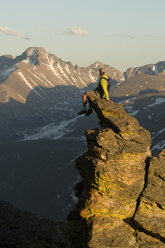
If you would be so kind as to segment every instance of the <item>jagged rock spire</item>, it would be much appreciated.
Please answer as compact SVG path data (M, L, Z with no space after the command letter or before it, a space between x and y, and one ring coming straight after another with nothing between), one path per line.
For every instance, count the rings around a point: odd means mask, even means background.
M100 120L101 128L86 131L86 137L88 145L88 151L76 160L76 167L79 171L82 178L81 191L79 194L79 201L74 217L74 221L71 216L72 230L75 230L74 234L76 237L77 223L83 225L81 232L87 228L86 239L86 245L91 248L106 247L130 247L134 248L139 246L141 241L146 248L149 241L156 248L163 244L161 239L153 239L152 235L147 235L144 231L142 236L137 236L138 230L136 223L141 216L137 215L141 197L146 187L146 181L151 154L150 149L150 140L151 136L149 132L141 126L135 118L126 113L120 104L110 103L101 98L93 91L88 93L88 99L90 104L97 114ZM81 243L82 236L77 234L77 242ZM133 220L136 215L136 222ZM77 217L75 222L76 213ZM84 247L85 243L81 246Z

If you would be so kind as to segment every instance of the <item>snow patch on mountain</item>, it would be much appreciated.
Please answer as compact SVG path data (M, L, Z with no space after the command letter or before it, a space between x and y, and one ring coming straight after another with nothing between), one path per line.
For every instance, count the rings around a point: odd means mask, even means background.
M32 86L27 80L23 74L22 72L18 72L18 74L23 80L29 88L33 90L36 94L42 98L42 97Z
M65 135L73 131L72 128L72 124L78 120L82 116L78 116L71 119L62 121L60 124L56 125L55 123L51 123L48 125L35 129L35 134L30 135L25 133L25 132L23 133L24 137L22 140L23 141L32 140L36 140L43 139L47 138L56 140L61 138Z
M30 63L34 63L32 64L37 65L39 64L38 58L38 54L39 52L37 48L30 48L26 51L27 57L24 61L23 59L23 62L28 64Z
M64 72L62 68L58 62L57 66L59 69L62 75L63 73L64 75Z
M89 75L93 83L94 82L97 80L92 76L91 71L90 69L89 71Z
M88 85L82 80L82 77L81 79L79 75L78 77L85 87Z
M71 73L69 69L68 64L65 65L66 70L70 75Z
M141 110L136 110L129 112L132 116L133 116L137 115L140 111Z
M58 62L57 66L59 69L62 75L69 81L69 79L66 74L63 70L59 63Z
M23 96L20 95L20 94L16 94L21 98L21 101L22 99L25 104L26 100Z
M75 84L78 88L78 83L77 82L73 76L71 76L72 80L76 83L74 84L72 83L73 86L75 86Z
M163 97L157 97L155 102L152 104L151 104L144 108L145 109L149 107L154 107L156 105L161 104L165 102L165 98Z
M54 87L54 85L41 73L40 73L43 78L50 84L50 86Z
M133 110L133 106L131 105L129 105L125 106L126 111L133 116L135 115L141 111L145 110L149 108L155 107L156 105L163 104L165 101L165 97L157 97L155 100L155 102L146 106L147 107L142 108L139 110ZM128 103L130 100L130 99L123 102ZM149 114L148 118L150 119L152 118Z
M0 77L4 78L3 79L7 78L10 74L17 70L17 67L12 67L0 73Z
M29 48L27 51L27 56L32 57L32 56L36 56L38 53L38 49L36 48Z
M165 128L164 128L160 130L154 135L153 134L152 140L156 138L158 136L164 132L165 132Z
M54 66L54 62L53 58L49 59L48 54L46 54L46 59L47 57L48 64L45 65L48 67L50 71L52 71L53 74L58 78L63 81L60 74L56 71Z
M34 73L33 73L29 71L33 76L39 80L39 81L44 82L41 78Z
M161 151L161 150L165 148L165 141L162 140L159 142L151 148L151 152L152 151L157 149Z
M48 86L47 83L45 82L45 80L42 79L42 75L40 73L37 72L34 72L37 73L35 74L38 79L47 86ZM36 74L37 74L37 75Z
M152 65L152 71L156 72L154 73L157 74L159 73L159 71L156 65Z
M29 79L39 90L40 88L40 91L46 95L46 92L39 86L29 77Z

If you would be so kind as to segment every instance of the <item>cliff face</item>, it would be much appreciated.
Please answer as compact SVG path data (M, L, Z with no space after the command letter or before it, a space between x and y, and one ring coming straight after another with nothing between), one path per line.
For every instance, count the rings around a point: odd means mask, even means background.
M165 165L165 150L160 154L158 158L152 157L150 150L150 133L141 126L135 118L126 113L121 105L108 102L100 98L93 92L89 92L88 95L89 102L99 117L101 126L99 129L89 130L86 133L86 138L88 145L88 151L76 160L76 167L79 171L82 178L82 182L79 186L79 202L75 211L70 217L70 222L72 233L72 238L77 242L77 246L96 248L113 247L133 247L165 247L165 199L164 195L165 189L165 170L162 165Z
M163 242L165 243L165 150L163 150L159 155L158 157L152 157L150 163L149 169L147 177L146 186L142 195L140 198L140 203L134 218L136 225L144 229L149 235L157 237Z

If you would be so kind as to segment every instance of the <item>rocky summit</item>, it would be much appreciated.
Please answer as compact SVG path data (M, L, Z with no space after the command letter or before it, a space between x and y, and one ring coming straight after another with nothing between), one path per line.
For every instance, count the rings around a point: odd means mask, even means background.
M77 247L88 247L92 248L117 247L130 248L143 247L165 247L165 204L164 193L165 181L164 179L165 151L160 154L157 158L151 156L150 147L150 133L140 125L136 119L125 112L122 105L108 102L100 98L95 91L88 93L89 103L97 114L100 121L100 128L86 131L86 138L88 146L88 151L76 160L76 166L82 178L82 182L77 188L79 199L77 208L70 216L70 222L72 230L72 236L77 243Z
M122 105L115 103L111 103L99 97L94 90L88 93L88 99L91 106L97 114L100 121L100 127L86 131L86 138L88 146L88 151L76 159L76 167L81 175L82 181L76 185L76 195L79 199L76 208L69 214L67 223L56 224L52 222L19 210L4 202L0 202L0 227L1 247L41 247L96 248L114 247L119 248L161 248L165 247L165 198L164 194L165 190L165 149L157 157L153 157L150 151L150 141L151 137L150 132L143 128L135 118L126 113Z

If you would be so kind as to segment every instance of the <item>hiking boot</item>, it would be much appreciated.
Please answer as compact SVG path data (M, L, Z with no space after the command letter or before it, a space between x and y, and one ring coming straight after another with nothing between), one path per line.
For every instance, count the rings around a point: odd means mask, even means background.
M86 110L82 110L76 114L81 115L87 113L87 111Z
M93 114L93 110L91 109L90 109L86 112L85 116L89 116L92 112Z

